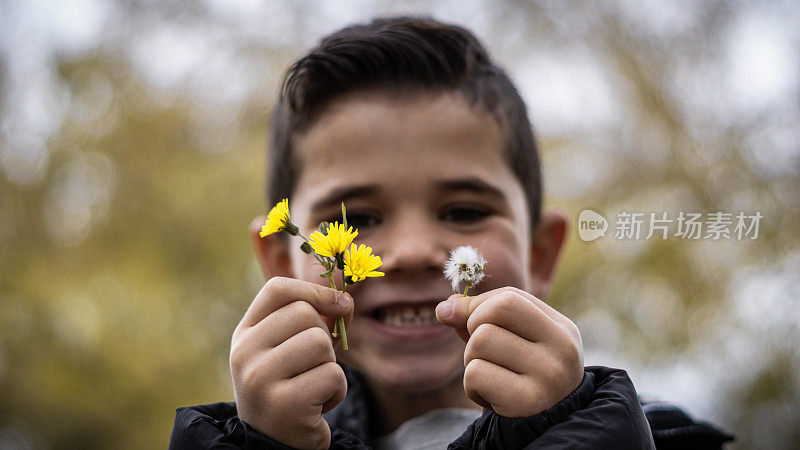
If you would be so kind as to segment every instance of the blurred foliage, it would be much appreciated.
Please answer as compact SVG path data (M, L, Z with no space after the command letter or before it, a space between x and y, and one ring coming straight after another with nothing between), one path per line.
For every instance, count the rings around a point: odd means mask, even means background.
M685 400L703 416L736 432L739 448L795 448L800 446L800 380L800 316L797 312L800 234L800 162L797 151L798 90L778 101L735 110L713 89L726 57L724 41L744 13L741 3L706 1L665 31L632 12L639 6L620 1L599 6L591 2L475 2L466 7L457 2L433 10L428 4L376 2L368 8L282 3L236 13L219 2L108 2L96 40L79 50L51 50L45 81L32 77L28 89L54 92L48 113L57 118L41 149L26 146L15 117L27 115L16 94L29 80L13 79L9 52L0 53L0 407L0 448L159 448L167 445L175 407L233 399L227 364L230 334L263 281L251 253L247 226L263 209L263 168L268 116L283 70L324 32L381 13L423 10L474 29L524 89L542 143L547 201L575 219L587 207L612 217L620 211L759 212L764 216L758 241L614 240L613 231L594 243L583 243L573 231L549 301L580 325L589 361L628 368L640 391L671 401ZM595 66L612 96L610 112L591 119L588 110L577 110L571 126L552 126L551 111L537 103L537 94L550 86L530 86L526 74L542 65L538 54L551 54L569 67ZM757 13L797 15L797 9L778 2L754 7ZM2 33L8 48L27 48L27 39ZM795 139L789 157L773 149L786 140ZM176 67L196 52L194 65L175 76ZM184 47L160 48L178 39ZM18 16L24 7L8 6Z
M94 122L80 124L68 116L50 144L51 160L42 183L26 188L2 181L2 209L13 213L3 216L2 263L1 349L0 408L7 419L23 420L37 439L60 448L148 448L167 441L174 409L180 405L232 398L226 357L231 332L255 291L260 276L253 265L246 226L261 209L261 190L257 188L263 168L266 115L249 110L247 119L235 118L236 141L210 152L192 144L191 100L179 97L163 105L123 60L99 53L59 64L58 72L66 87L78 97L90 89L85 82L104 83L110 91L108 108L96 121L114 120L99 136ZM53 205L63 194L91 199L88 217L66 205Z

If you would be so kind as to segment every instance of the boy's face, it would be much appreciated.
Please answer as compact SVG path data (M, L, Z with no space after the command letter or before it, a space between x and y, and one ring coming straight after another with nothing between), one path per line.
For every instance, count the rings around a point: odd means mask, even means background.
M336 350L339 358L375 382L407 392L423 392L439 389L463 373L464 342L449 328L436 322L434 306L452 294L450 283L443 278L443 266L453 248L468 244L480 250L487 261L484 280L471 294L511 285L541 296L544 283L532 268L537 258L523 189L504 159L502 134L494 118L469 106L461 96L453 93L429 94L392 98L386 94L361 94L338 101L327 110L309 130L295 141L295 149L301 171L296 190L290 202L292 220L308 236L323 221L341 220L340 202L345 201L349 223L360 231L355 241L372 247L374 253L382 257L384 278L371 278L348 287L355 301L355 316L347 328L349 351ZM289 240L288 254L279 259L288 275L327 286L313 258L299 251L299 240Z

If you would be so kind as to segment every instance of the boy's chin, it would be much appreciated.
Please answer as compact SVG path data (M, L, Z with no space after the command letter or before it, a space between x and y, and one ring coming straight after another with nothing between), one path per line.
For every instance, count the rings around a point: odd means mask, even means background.
M369 367L364 368L372 381L376 382L391 389L414 394L426 393L439 390L451 383L457 378L459 382L463 376L463 357L459 355L448 355L443 358L427 358L423 356L412 356L389 358L380 361L376 361Z

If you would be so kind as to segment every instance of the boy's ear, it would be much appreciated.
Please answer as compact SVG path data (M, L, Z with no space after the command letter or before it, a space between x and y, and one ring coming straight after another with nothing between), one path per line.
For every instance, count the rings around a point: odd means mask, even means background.
M553 210L544 212L532 236L530 262L530 273L533 284L531 293L539 298L543 298L548 292L564 244L568 226L567 217L562 211Z
M275 276L292 277L293 273L291 267L291 262L287 245L286 240L281 237L280 233L275 233L265 237L260 237L260 230L265 221L264 217L260 216L254 219L250 224L249 231L258 261L265 279L268 279Z

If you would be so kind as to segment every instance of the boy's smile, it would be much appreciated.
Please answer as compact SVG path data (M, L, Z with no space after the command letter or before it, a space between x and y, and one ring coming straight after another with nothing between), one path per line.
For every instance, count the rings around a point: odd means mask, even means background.
M380 385L410 393L436 391L461 379L465 344L454 331L436 322L434 307L452 293L449 282L443 278L443 266L451 249L468 244L480 249L488 261L485 281L471 295L506 285L528 290L533 288L529 269L531 237L527 208L522 188L504 158L504 144L499 125L489 114L472 108L458 93L391 96L386 93L362 93L335 101L305 133L295 139L297 166L301 168L296 188L290 202L292 219L305 233L317 228L321 221L341 220L340 202L346 202L349 223L360 230L355 242L369 245L383 260L384 278L376 278L348 287L355 301L355 316L347 329L350 351L338 351L338 357ZM327 285L313 259L291 244L289 253L294 277Z

